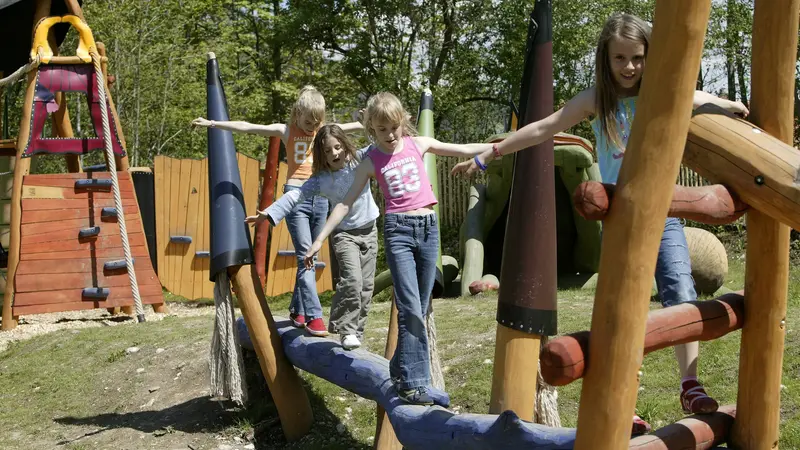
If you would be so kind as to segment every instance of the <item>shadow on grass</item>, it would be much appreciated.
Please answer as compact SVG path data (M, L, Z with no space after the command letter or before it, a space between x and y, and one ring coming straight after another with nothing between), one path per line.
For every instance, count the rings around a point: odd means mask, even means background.
M177 431L189 434L199 433L241 435L247 434L248 424L252 425L252 438L256 449L302 449L309 448L330 450L339 449L353 449L366 450L372 448L359 441L349 432L339 433L336 427L341 421L336 415L326 408L323 398L316 394L310 385L303 381L314 413L314 423L309 433L298 441L290 443L285 441L275 405L268 390L255 353L245 349L243 353L249 397L247 408L239 408L229 401L218 401L208 397L197 397L162 410L118 413L107 413L85 417L74 417L70 416L55 418L55 422L61 425L91 427L95 429L76 438L62 441L58 445L66 445L109 430L125 428L156 434Z

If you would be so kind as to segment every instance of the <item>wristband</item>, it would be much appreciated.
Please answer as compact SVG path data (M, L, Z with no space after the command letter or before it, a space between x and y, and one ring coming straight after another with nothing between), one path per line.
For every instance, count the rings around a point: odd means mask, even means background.
M492 145L492 151L495 157L497 158L501 158L502 156L502 155L499 150L497 145L496 143Z
M481 170L482 171L486 171L487 168L488 167L481 163L477 155L474 157L474 161L476 164Z

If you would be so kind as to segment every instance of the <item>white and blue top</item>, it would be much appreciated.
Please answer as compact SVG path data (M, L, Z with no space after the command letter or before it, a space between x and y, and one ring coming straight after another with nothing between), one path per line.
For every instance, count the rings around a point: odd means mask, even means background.
M369 148L367 147L357 151L356 156L357 160L348 162L345 167L337 171L322 171L313 175L298 189L290 190L264 211L273 227L277 224L299 204L315 196L321 196L326 198L335 206L343 201L354 180L356 168ZM379 215L379 210L373 198L369 183L367 183L343 220L335 229L339 231L353 230L363 228L371 225Z
M595 116L590 122L596 138L596 150L599 168L603 183L616 184L624 155L624 151L629 138L636 109L636 102L637 96L621 98L618 100L616 116L616 123L619 133L619 137L623 148L621 148L608 136L603 128L599 116Z

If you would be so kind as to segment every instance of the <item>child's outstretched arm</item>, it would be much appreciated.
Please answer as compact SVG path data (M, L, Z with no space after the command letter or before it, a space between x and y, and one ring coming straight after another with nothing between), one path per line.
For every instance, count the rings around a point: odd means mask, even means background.
M374 174L374 166L370 158L365 158L358 166L355 171L353 183L343 201L335 206L323 228L306 254L304 262L307 269L311 269L314 263L313 258L320 250L324 241L349 213L352 206L361 193L368 181Z
M348 133L363 130L364 128L362 123L357 121L355 122L346 123L342 124L338 124L341 129L346 133Z
M745 118L749 113L749 111L743 103L739 101L732 101L718 97L712 94L697 90L694 95L693 102L693 108L695 109L705 104L710 103L718 106L734 114L740 114Z
M529 124L518 130L506 139L497 144L497 152L501 155L513 153L534 146L551 138L557 133L568 129L594 113L595 91L593 87L581 92L571 99L560 109L546 118ZM474 159L457 164L452 170L451 174L464 173L469 176L477 171L482 170L475 159L479 161L484 167L495 158L494 149L490 147L488 151L483 152Z
M319 179L317 176L313 176L297 189L293 189L283 195L275 202L263 211L257 211L257 215L253 216L249 216L245 218L245 223L258 224L267 219L271 225L276 226L287 215L292 212L297 205L302 203L307 199L321 194Z
M429 151L434 154L442 156L471 157L481 154L492 149L492 144L477 143L463 144L444 143L433 138L417 136L413 138L421 154Z
M268 125L254 124L243 121L216 121L210 120L200 117L192 121L192 125L202 127L217 128L230 131L267 136L274 136L283 138L286 134L288 129L285 124L272 124Z

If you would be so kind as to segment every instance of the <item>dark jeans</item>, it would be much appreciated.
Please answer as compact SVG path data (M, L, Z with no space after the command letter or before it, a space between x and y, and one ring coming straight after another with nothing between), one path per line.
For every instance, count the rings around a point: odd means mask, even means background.
M390 374L400 390L430 385L429 353L425 320L435 279L439 245L436 214L422 215L386 214L384 224L384 237L387 262L391 272L396 303L398 311L398 339L396 351L390 363Z

